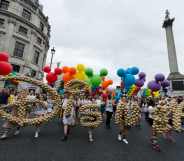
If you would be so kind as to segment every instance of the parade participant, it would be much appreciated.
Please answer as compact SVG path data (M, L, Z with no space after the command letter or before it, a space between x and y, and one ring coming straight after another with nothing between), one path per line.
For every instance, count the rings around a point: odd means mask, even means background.
M66 94L65 94L62 107L64 111L63 113L63 117L64 131L64 136L62 140L63 141L67 141L70 129L70 125L71 126L75 124L75 115L74 117L75 113L74 110L73 97Z
M3 105L7 105L8 103L8 98L10 95L9 90L7 89L2 89L0 93L0 104Z
M93 131L93 129L92 128L88 128L88 138L89 142L94 142ZM91 98L92 99L86 99L89 100L85 103L87 104L91 104L95 103L95 99ZM91 111L89 108L89 112L92 112L94 111Z
M152 127L153 123L153 114L155 110L155 103L153 99L150 99L148 102L148 111L147 109L148 113L148 119L147 120L150 126Z
M101 112L102 118L104 118L104 114L107 100L108 99L108 95L105 93L104 93L100 96L102 96L102 102L100 110Z
M81 98L80 106L81 106L89 104L96 103L93 101L96 101L92 98L88 98L90 97L86 95L82 100ZM89 142L94 142L93 133L93 129L92 128L88 128L88 138ZM81 113L79 113L79 117L80 117L84 114ZM84 112L92 112L90 109L86 111Z
M108 99L106 103L106 109L105 107L106 115L106 129L110 129L111 125L110 127L111 120L113 113L113 100L111 94L110 96L109 94Z
M172 135L173 127L173 111L172 110L176 111L174 110L176 109L172 109L170 105L171 103L172 105L172 102L168 100L165 99L163 103L165 104L165 107L167 110L168 115L167 113L168 120L167 129L163 135L164 138L171 142L175 142L175 141ZM171 101L175 101L176 104L176 101L174 100Z
M97 105L100 111L100 108L101 110L102 100L100 96L97 96L95 100L95 102Z
M39 117L45 114L47 109L48 105L46 101L41 94L37 94L36 100L37 99L44 102L40 103L35 103L35 107L33 107L34 109L34 115L37 117ZM34 138L38 138L39 137L40 129L40 125L36 125L36 129L35 133Z
M52 112L53 108L53 104L51 96L47 96L47 98L45 99L47 102L47 112L50 113Z
M154 109L154 102L150 102L149 111L149 122L151 126L152 124L152 131L151 140L152 148L155 150L160 152L161 151L160 146L158 143L158 139L159 135L162 135L167 131L168 127L168 113L167 109L168 110L166 106L164 101L162 99L161 102L160 100Z
M127 138L128 130L128 124L127 120L128 110L127 101L125 96L123 96L119 102L117 108L115 116L116 125L117 123L119 126L119 128L118 141L122 141L126 144L128 144Z
M0 137L0 139L6 139L8 137L8 133L10 132L12 128L15 128L14 135L15 136L19 135L20 133L20 126L16 125L14 125L10 122L9 121L5 121L5 122L2 127L3 129L3 133ZM26 91L20 91L17 96L16 98L15 96L13 101L17 101L21 100L22 97L26 97ZM10 109L6 109L11 111L10 112L13 114L11 115L16 115L17 113L17 111L14 106L10 106ZM8 96L6 100L7 101L3 100L6 101L3 103L8 102ZM3 90L6 91L7 93L7 90Z
M8 98L8 104L11 104L15 102L16 98L16 92L13 90L10 91L10 96Z

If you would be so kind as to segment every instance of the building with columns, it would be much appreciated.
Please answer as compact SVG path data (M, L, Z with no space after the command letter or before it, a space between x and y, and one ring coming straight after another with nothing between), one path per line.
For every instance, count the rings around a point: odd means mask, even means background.
M48 19L43 13L43 7L38 0L0 0L0 51L6 51L11 55L10 62L13 66L13 70L21 74L28 74L32 77L39 79L42 79L42 69L46 62L47 53L49 48L50 28L49 24Z

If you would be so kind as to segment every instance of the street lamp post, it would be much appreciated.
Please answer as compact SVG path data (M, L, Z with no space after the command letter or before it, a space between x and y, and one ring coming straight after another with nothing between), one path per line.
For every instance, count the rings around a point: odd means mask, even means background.
M54 46L51 50L51 57L50 68L52 68L52 65L53 57L56 51L54 48Z

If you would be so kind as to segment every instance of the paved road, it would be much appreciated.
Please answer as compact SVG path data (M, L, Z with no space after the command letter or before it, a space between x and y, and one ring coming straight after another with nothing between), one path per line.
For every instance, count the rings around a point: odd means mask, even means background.
M176 142L175 144L167 142L166 140L161 139L162 152L156 152L151 149L149 142L149 136L148 138L149 130L147 124L143 122L142 130L135 128L130 130L128 139L129 143L128 145L118 142L116 138L117 132L116 126L109 130L104 129L103 125L99 128L95 130L95 142L91 144L87 140L87 129L77 127L72 129L72 134L68 142L64 142L60 141L62 134L62 130L59 125L57 121L52 121L42 127L41 131L41 135L39 139L35 140L33 137L34 133L34 128L24 128L19 136L10 138L6 140L0 142L0 161L184 161L184 134L176 134L175 138Z

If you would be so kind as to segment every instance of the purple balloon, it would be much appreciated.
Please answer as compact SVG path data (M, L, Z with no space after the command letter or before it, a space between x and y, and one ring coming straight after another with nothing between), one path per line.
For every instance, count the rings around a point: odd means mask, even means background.
M161 89L161 85L155 81L152 81L148 83L148 88L149 88L153 91L157 91Z
M170 86L170 82L168 80L164 80L161 84L163 88L169 87Z
M139 78L142 79L146 77L146 74L144 72L140 72L139 74Z
M144 84L144 80L142 79L137 79L135 84L139 87L142 87Z
M165 76L162 74L160 73L155 75L155 79L157 82L161 81L161 82L165 80Z

